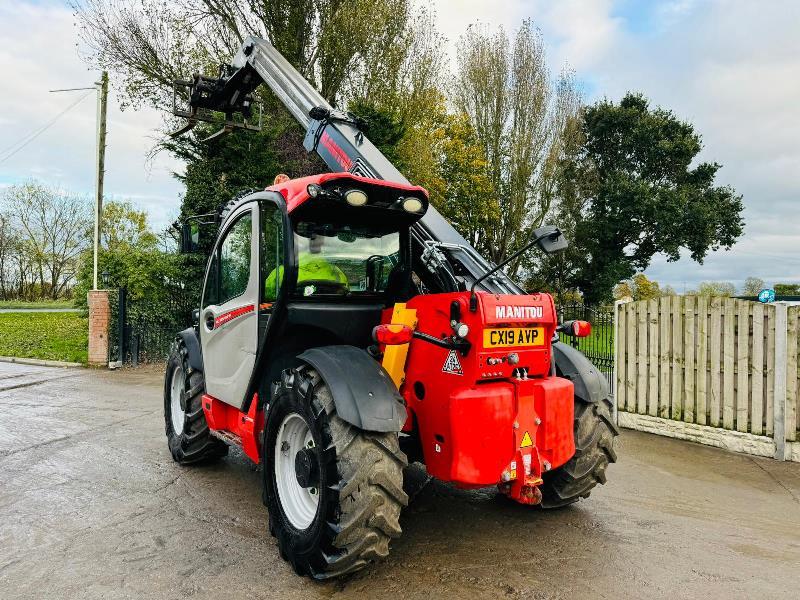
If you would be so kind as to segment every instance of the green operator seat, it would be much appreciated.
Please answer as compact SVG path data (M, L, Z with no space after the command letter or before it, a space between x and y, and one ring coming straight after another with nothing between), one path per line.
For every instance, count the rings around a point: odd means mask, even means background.
M321 255L305 252L300 254L298 261L298 271L297 288L300 293L307 295L312 295L317 292L327 294L347 294L350 290L348 279L343 271L338 267L332 264ZM284 268L280 266L269 274L265 282L265 299L273 302L276 298L276 279L280 279ZM309 289L313 285L313 289L307 292L304 288Z

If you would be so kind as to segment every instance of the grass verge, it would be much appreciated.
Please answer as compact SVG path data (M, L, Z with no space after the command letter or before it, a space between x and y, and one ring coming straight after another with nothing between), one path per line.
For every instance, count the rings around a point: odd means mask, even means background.
M27 301L5 300L0 301L0 309L34 309L65 308L74 308L73 301L61 300Z
M593 324L590 336L578 339L577 349L584 353L594 353L608 356L613 359L614 353L614 347L613 326L605 324ZM561 336L561 340L569 345L573 345L572 340L566 336Z
M86 363L88 358L88 320L77 313L0 313L0 356L5 356Z

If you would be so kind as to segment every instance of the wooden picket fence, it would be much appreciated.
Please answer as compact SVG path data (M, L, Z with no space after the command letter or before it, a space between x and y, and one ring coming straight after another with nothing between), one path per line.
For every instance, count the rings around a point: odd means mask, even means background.
M800 310L799 306L769 305L736 299L673 296L653 300L617 304L615 340L616 404L621 424L632 423L634 427L647 430L669 430L669 434L750 452L754 442L759 448L752 453L790 458L800 453L797 442L800 437L800 400L798 319ZM720 437L718 429L759 437L736 436ZM744 440L744 444L728 444L725 440Z

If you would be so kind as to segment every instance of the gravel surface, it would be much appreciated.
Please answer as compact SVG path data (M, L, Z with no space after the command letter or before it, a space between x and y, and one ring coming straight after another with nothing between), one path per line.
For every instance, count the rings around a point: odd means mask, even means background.
M550 513L508 503L492 490L462 491L429 479L418 465L408 472L407 487L414 498L401 519L404 535L394 543L390 558L347 579L321 584L297 576L281 558L267 530L258 470L238 451L212 466L183 468L173 464L165 443L162 409L162 377L156 368L112 372L0 363L0 598L281 598L285 599L342 598L570 598L800 598L800 464L754 458L626 430L618 442L619 463L609 469L609 483L579 505Z

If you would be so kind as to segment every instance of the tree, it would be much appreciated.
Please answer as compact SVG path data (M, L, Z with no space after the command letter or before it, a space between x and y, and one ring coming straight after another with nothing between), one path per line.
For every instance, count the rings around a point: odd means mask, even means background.
M111 287L126 287L130 298L154 300L163 299L167 291L164 285L165 281L176 281L181 273L175 255L163 251L159 246L160 239L149 227L146 213L137 209L128 201L109 201L104 204L104 216L101 227L101 243L98 256L98 270L108 273ZM82 307L93 282L93 259L91 250L86 250L82 256L76 288L76 304Z
M666 285L661 288L661 295L662 297L666 297L677 296L678 294L675 289L671 286L670 285Z
M14 274L12 268L14 254L15 256L17 245L17 238L11 224L10 216L6 213L0 212L0 299L9 299L9 293L11 284Z
M777 296L791 296L800 295L800 284L776 283L774 287L775 292Z
M173 80L197 71L216 77L220 63L228 63L248 33L264 37L335 106L358 105L377 119L379 109L396 118L400 130L426 111L427 99L438 84L441 67L441 41L432 26L432 15L423 9L412 10L410 0L276 0L268 2L236 2L232 0L179 0L171 4L154 0L75 0L74 4L82 38L90 48L89 63L116 73L123 103L134 107L149 105L161 110L171 110ZM164 139L155 150L167 150L187 163L185 174L178 176L187 185L181 208L182 217L214 211L244 189L265 187L279 171L295 177L327 170L316 157L307 155L302 146L304 132L265 85L255 91L265 107L264 130L257 134L238 132L205 144L202 140L222 125L200 126L179 140ZM195 288L201 284L203 265L200 257L182 257L184 270ZM394 135L385 140L384 150L400 141Z
M148 225L146 212L137 210L130 201L122 200L104 202L101 231L101 243L103 248L113 250L132 247L137 248L153 248L157 246L158 238L151 230Z
M671 261L679 259L681 249L687 249L692 259L701 263L709 251L731 247L742 233L742 199L731 187L713 185L720 164L701 162L692 167L701 146L701 139L691 124L679 120L672 112L660 108L652 109L642 95L627 94L618 105L605 99L585 109L583 124L583 145L573 164L564 169L574 178L572 182L582 201L575 204L569 217L575 222L574 253L581 258L568 269L572 285L581 289L590 304L608 298L615 284L646 268L654 254L662 253Z
M634 301L655 299L664 295L661 290L658 283L649 279L643 273L639 273L614 287L614 299L618 300L627 297L633 298Z
M407 126L400 114L386 106L382 106L372 99L356 99L349 104L348 110L362 119L367 125L367 134L370 140L386 157L390 162L397 164L400 159L398 151L398 146L407 133Z
M584 298L575 285L577 271L585 258L585 250L580 243L577 231L578 227L585 215L585 208L587 201L581 194L578 172L578 161L584 142L582 108L575 114L565 120L561 138L561 153L555 165L554 184L555 205L547 219L558 226L569 243L567 249L553 255L546 255L540 252L526 253L523 262L523 268L529 277L525 288L532 292L554 289L559 297L565 289Z
M765 289L765 283L762 279L755 277L748 277L745 281L742 290L742 294L746 296L757 296L761 290Z
M530 20L525 20L512 43L502 28L493 34L473 25L460 40L458 55L458 69L453 87L453 101L457 109L468 116L484 155L486 176L491 184L491 199L497 203L497 214L491 227L479 230L477 238L471 241L493 261L499 262L532 239L533 230L540 225L553 207L556 195L557 165L563 151L565 126L569 118L578 112L579 97L571 75L565 72L556 82L547 66L543 37ZM506 272L514 278L524 262L521 257L510 264Z
M216 76L219 64L228 63L248 34L267 38L296 69L312 83L329 102L346 104L345 95L354 88L379 89L388 74L395 74L400 66L413 59L409 53L408 32L413 15L410 0L273 0L267 2L238 2L234 0L178 0L172 3L153 0L73 0L81 37L90 50L88 58L92 65L118 74L124 103L133 106L145 104L164 110L170 108L172 81L197 71Z
M701 282L696 292L687 292L687 295L696 295L710 297L730 297L734 295L735 291L735 285L729 282Z
M5 191L3 199L16 234L17 269L22 282L29 275L34 275L38 285L38 296L56 299L62 296L74 279L79 254L88 245L88 233L91 221L89 205L86 199L69 194L32 182L12 186Z
M444 40L437 31L434 15L423 7L418 7L415 12L408 14L406 20L399 20L397 25L403 25L386 47L378 45L375 52L365 54L357 69L351 72L343 95L348 103L348 110L367 118L370 126L368 133L371 140L375 141L376 124L369 114L364 115L364 109L380 119L376 112L389 116L401 129L406 133L412 128L423 127L429 120L430 112L440 100L444 68Z

